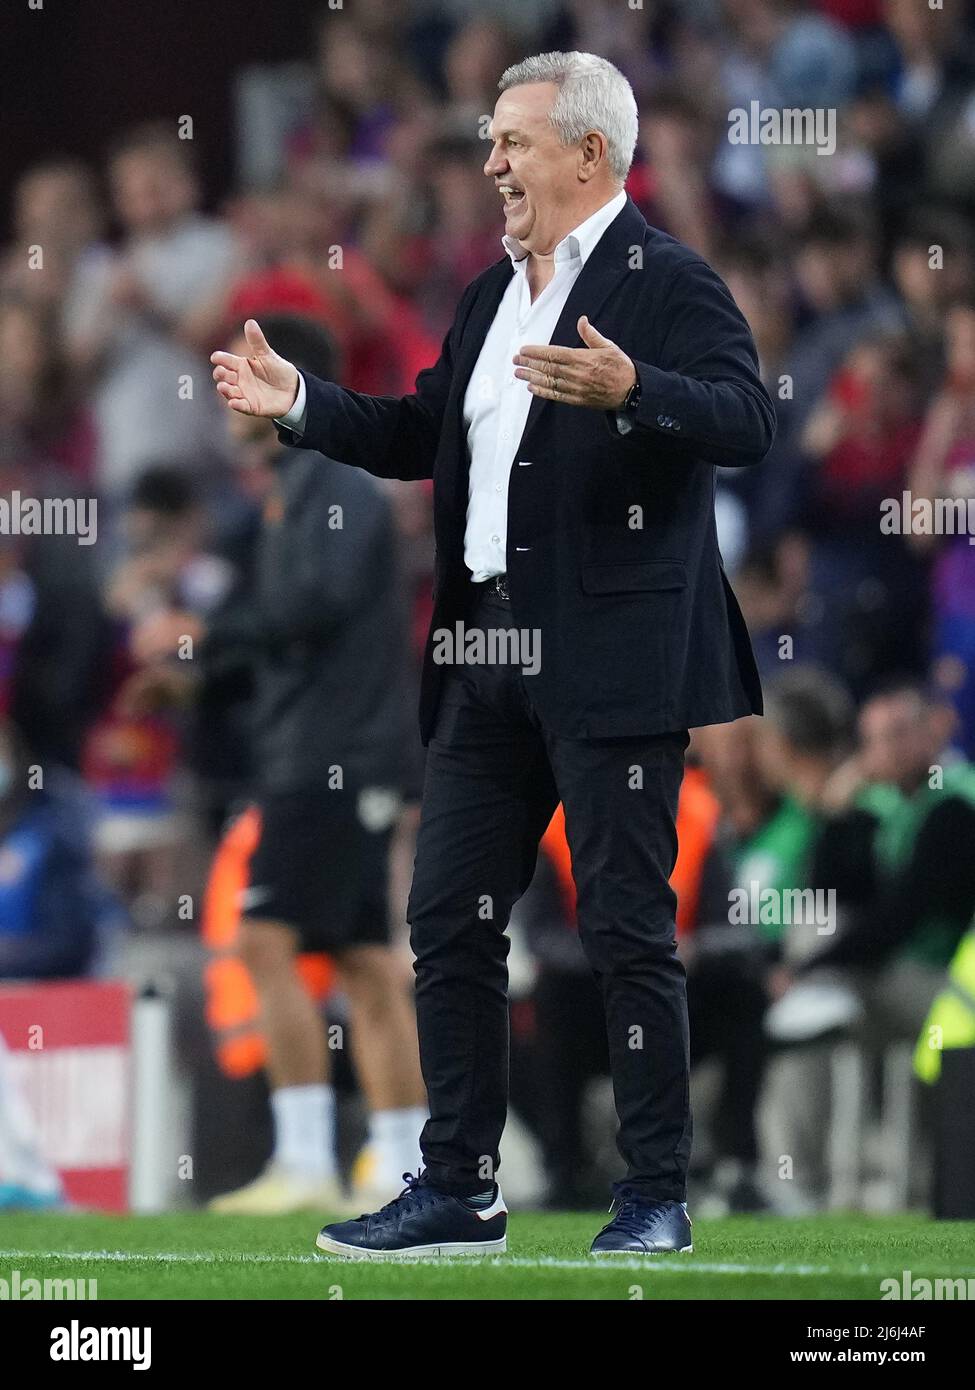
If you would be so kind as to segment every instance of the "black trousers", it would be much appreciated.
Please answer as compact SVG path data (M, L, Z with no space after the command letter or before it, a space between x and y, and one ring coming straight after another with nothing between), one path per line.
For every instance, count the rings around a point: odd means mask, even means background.
M431 1113L420 1142L430 1179L444 1190L460 1194L480 1190L495 1177L506 1114L508 1081L507 926L511 909L532 879L538 844L560 799L563 805L576 885L580 938L602 996L626 1181L649 1198L683 1200L691 1137L688 1089L688 1035L685 977L675 949L675 897L668 883L676 855L675 817L688 731L652 737L572 741L547 732L531 705L531 677L514 664L452 666L429 747L409 916L415 963L419 1045ZM488 630L514 626L509 604L480 591L467 624Z

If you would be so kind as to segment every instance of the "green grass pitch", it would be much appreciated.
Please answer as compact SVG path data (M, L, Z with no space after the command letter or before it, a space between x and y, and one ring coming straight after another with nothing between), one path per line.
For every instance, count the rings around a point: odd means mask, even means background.
M190 1212L148 1217L113 1217L78 1213L0 1214L0 1279L55 1278L96 1279L98 1300L125 1299L502 1299L879 1299L882 1280L909 1270L914 1277L975 1279L975 1223L936 1223L919 1216L871 1217L837 1215L791 1220L743 1217L694 1223L695 1253L681 1256L597 1261L586 1257L589 1240L606 1218L601 1214L516 1213L509 1219L509 1254L482 1260L455 1259L395 1265L334 1260L318 1254L313 1246L319 1223L314 1215L254 1219Z

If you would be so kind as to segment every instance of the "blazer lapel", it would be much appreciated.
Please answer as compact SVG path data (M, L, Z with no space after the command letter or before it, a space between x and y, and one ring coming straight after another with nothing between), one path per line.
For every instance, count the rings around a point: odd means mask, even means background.
M477 295L461 334L461 341L453 376L453 386L457 415L462 416L464 396L475 365L502 298L511 280L513 269L509 256L505 255L504 259L492 267Z
M466 389L487 334L513 273L510 259L506 256L488 271L461 331L444 428L453 429L453 446L444 454L444 466L438 487L438 494L450 508L459 515L466 512L468 501L469 458L465 438L463 407Z

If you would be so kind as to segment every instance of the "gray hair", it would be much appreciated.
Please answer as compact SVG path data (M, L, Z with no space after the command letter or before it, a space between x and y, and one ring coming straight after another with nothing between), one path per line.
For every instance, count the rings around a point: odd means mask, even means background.
M589 131L595 130L603 134L607 142L608 164L619 182L624 181L630 169L638 133L638 112L633 90L624 75L609 61L591 53L573 52L551 52L530 57L507 68L498 85L501 93L517 85L552 82L560 88L549 117L563 145L575 144Z

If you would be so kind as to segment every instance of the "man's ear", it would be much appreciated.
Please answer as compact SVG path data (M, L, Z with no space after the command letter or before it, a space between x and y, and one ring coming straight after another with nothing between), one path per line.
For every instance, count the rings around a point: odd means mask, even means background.
M596 174L601 160L606 155L606 140L598 131L590 131L583 138L580 145L580 152L579 175L580 181L587 182Z

